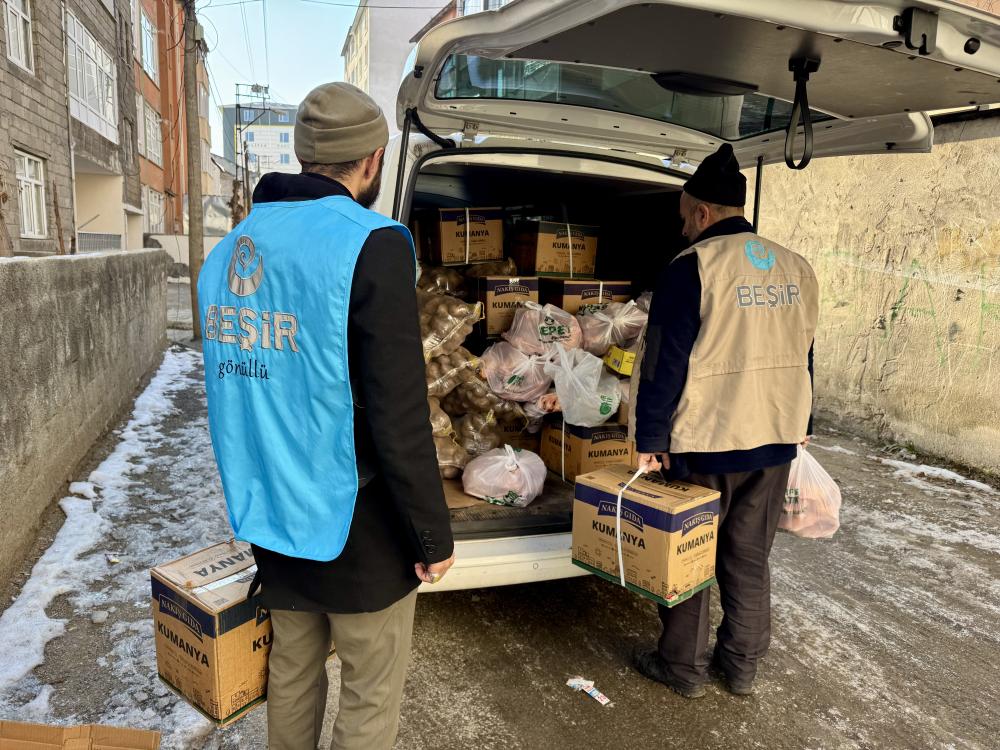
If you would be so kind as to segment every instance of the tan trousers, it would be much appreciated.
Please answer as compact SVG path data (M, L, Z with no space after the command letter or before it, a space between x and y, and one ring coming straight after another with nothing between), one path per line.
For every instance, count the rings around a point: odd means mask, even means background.
M331 749L336 750L390 750L394 744L398 728L400 705L410 654L416 595L416 591L385 609L374 613L348 614L326 614L281 610L271 611L274 639L270 654L267 711L270 750L317 750L325 714L328 687L325 664L332 642L342 663L339 710L334 723Z

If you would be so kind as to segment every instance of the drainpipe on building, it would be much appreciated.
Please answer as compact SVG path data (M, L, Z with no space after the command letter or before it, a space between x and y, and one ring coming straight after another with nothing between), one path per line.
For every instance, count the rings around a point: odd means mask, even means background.
M67 9L65 0L62 1L62 47L64 59L64 82L66 94L67 135L70 175L70 196L72 220L72 235L70 239L70 254L75 256L78 244L77 235L77 213L76 190L75 159L75 152L72 133L72 116L70 110L68 66L68 39L66 34L67 22Z

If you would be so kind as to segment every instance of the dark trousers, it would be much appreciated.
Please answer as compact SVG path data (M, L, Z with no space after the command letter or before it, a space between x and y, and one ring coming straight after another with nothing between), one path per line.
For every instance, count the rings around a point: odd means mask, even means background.
M767 651L770 638L770 577L768 559L778 525L789 474L790 463L751 472L709 475L692 473L686 481L720 491L720 523L717 544L716 573L724 616L717 632L716 647L728 678L736 680L752 680L756 674L757 664ZM659 606L659 615L664 628L657 648L670 670L678 678L696 686L706 680L710 656L708 648L710 589L705 589L686 601L671 608Z

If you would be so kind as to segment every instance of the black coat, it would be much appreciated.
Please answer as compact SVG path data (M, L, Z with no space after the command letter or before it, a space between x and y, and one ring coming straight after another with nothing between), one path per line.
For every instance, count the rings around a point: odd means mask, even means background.
M355 442L360 487L345 549L335 561L319 562L289 557L254 545L264 603L268 608L322 612L355 613L381 610L410 593L419 583L413 564L441 562L452 556L453 544L449 515L443 494L431 431L415 290L415 265L412 250L398 231L386 228L371 233L357 260L350 299L348 326L348 359L355 406ZM317 174L292 175L273 173L263 176L253 195L254 203L316 199L332 195L351 195L341 183ZM308 244L308 236L294 239Z

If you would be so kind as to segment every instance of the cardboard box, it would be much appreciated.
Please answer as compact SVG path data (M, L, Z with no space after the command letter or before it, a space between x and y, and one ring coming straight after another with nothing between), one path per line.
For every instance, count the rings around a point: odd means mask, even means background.
M160 747L161 735L155 731L94 725L59 726L9 721L0 721L0 750L156 750Z
M539 454L541 446L541 431L530 433L523 429L520 423L513 423L499 422L497 427L501 440L501 445L508 444L516 449L525 450Z
M634 444L629 440L626 426L621 424L606 424L591 428L565 425L565 447L563 443L563 425L558 423L544 425L540 455L547 468L571 483L579 476L607 466L618 464L632 465L634 458Z
M560 222L520 222L515 229L515 238L512 244L511 253L520 271L541 276L570 276L574 278L591 278L595 275L598 241L598 227Z
M470 208L466 209L440 209L434 221L422 216L421 222L426 238L425 249L433 263L440 265L461 265L500 260L504 258L504 214L501 208Z
M633 371L636 358L636 347L634 346L627 349L614 344L603 359L607 367L614 372L626 377L631 377Z
M716 550L719 521L719 491L681 482L664 480L657 474L649 474L637 480L623 495L621 515L621 542L627 588L666 607L674 606L714 583ZM616 515L618 493L632 477L634 470L626 466L614 466L577 477L573 515L572 542L573 563L609 581L620 583L617 546L618 530Z
M483 305L484 318L480 323L481 333L486 336L496 336L509 330L513 321L515 310L526 302L538 302L539 298L538 277L515 277L491 275L480 278L478 298Z
M259 593L248 601L246 597L256 569L250 545L240 542L230 542L215 545L151 570L153 613L158 672L164 681L209 718L223 727L266 699L269 650L273 639L269 614L259 603Z
M540 304L552 304L574 315L583 309L587 311L595 311L603 309L611 302L627 302L631 297L632 282L622 280L612 281L544 278L539 282Z

